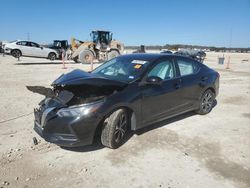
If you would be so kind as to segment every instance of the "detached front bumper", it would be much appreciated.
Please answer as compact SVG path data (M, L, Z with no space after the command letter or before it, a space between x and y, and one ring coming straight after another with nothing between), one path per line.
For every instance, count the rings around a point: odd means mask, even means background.
M60 146L73 147L88 145L92 144L94 139L96 129L99 123L100 118L96 114L92 114L87 116L80 117L74 118L76 117L70 117L66 118L60 117L56 114L56 108L49 108L42 111L35 109L34 111L35 119L34 126L34 130L43 138L47 141L55 144Z

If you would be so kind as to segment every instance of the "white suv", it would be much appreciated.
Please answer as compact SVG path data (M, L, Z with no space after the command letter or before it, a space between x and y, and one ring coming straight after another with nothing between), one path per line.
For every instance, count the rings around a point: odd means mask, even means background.
M25 41L18 40L10 43L6 43L4 46L4 53L9 54L17 58L21 56L22 56L41 57L51 59L49 60L54 60L59 57L59 55L55 50L48 48L43 47L36 43L35 42Z

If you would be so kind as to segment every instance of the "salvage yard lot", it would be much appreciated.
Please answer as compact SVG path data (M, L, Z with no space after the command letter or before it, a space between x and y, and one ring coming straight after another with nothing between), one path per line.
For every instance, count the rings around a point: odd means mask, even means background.
M225 69L226 65L217 65L217 58L223 54L210 52L204 63L220 72L220 90L216 106L210 114L203 116L190 113L159 123L148 128L137 132L119 149L113 150L97 145L68 150L46 142L33 131L33 109L43 97L27 90L25 85L35 85L48 86L61 74L79 68L88 71L90 66L70 62L66 64L67 69L63 69L60 61L51 62L45 59L21 57L20 62L10 56L0 57L0 156L0 186L7 187L209 187L250 187L250 73L250 54L225 53L226 61L229 54L231 59L230 69ZM32 137L36 137L40 140L38 145L33 145Z

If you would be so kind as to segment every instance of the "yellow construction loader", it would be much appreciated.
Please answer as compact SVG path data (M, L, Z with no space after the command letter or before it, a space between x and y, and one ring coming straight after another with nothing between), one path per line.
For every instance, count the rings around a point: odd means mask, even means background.
M73 38L71 42L72 54L72 58L75 62L86 63L91 63L95 60L99 61L105 61L113 58L118 56L123 53L124 48L123 44L117 41L112 39L112 32L108 31L95 30L90 33L91 38L92 36L92 41L81 41Z

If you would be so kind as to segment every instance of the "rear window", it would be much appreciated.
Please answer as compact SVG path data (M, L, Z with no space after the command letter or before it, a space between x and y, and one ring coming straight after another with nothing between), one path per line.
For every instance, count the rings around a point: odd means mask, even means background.
M180 72L180 75L183 76L194 74L198 72L199 70L199 65L197 64L198 63L189 59L179 58L178 57L177 62Z

